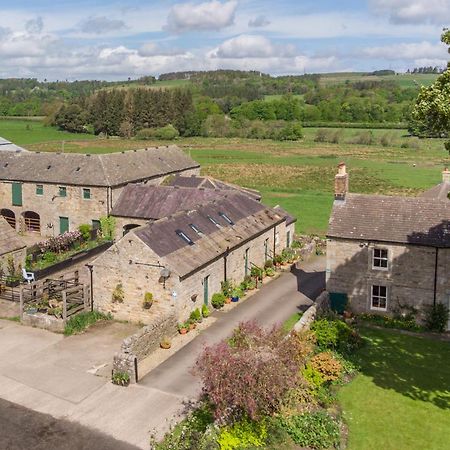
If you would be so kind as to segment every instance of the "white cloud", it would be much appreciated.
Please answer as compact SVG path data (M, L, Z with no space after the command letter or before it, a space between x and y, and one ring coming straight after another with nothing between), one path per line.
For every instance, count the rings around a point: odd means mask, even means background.
M210 53L211 57L227 59L256 58L285 57L291 57L296 55L296 48L292 45L282 45L274 44L266 37L259 35L252 35L244 34L230 39L224 42L216 49Z
M387 14L392 23L403 24L417 24L430 23L443 26L448 24L450 20L450 0L371 0L370 4L375 11L381 14Z
M370 47L365 48L355 54L356 57L358 53L362 56L369 58L384 59L393 61L400 60L406 60L415 61L421 59L431 59L435 60L446 61L447 53L446 47L442 44L435 44L427 41L416 43L404 43L394 44L386 46Z
M103 34L125 29L126 25L124 21L116 19L111 19L105 16L92 16L87 19L81 22L79 26L80 31L84 33L91 34Z
M259 15L253 19L249 20L248 25L250 27L256 27L254 28L264 27L270 24L270 21L263 15Z
M31 19L27 21L25 25L25 29L30 33L40 33L43 31L44 25L42 17L38 17L35 19Z
M138 51L139 55L144 57L157 56L172 56L186 54L186 52L182 50L174 48L168 48L162 47L158 43L154 42L149 42L140 47Z
M237 1L233 0L222 3L216 0L197 4L191 3L176 4L170 10L165 28L170 31L179 33L191 31L220 30L233 24L237 5Z

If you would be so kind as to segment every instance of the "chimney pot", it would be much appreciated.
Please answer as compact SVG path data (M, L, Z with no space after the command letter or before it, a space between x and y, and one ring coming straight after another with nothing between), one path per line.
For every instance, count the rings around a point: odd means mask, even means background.
M335 177L335 186L334 184L335 192L335 200L339 200L341 201L345 200L346 195L349 189L349 176L346 170L346 164L342 162L338 166L338 172Z

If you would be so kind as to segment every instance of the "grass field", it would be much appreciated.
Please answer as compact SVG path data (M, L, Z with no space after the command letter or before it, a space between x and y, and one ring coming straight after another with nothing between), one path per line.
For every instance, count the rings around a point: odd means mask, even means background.
M137 82L125 83L121 85L117 84L113 86L104 88L108 90L117 89L135 89L139 88L156 89L167 89L188 86L192 82L189 80L182 79L184 80L175 80L157 81L152 84L146 85Z
M348 450L445 450L449 448L450 412L450 342L446 342L402 334L398 331L386 330L363 329L362 333L366 344L357 354L358 361L361 366L361 372L354 380L339 391L338 396L349 431Z
M279 204L298 218L297 232L325 235L333 197L333 180L337 164L342 160L348 164L350 175L350 188L352 192L415 195L440 182L442 169L450 163L448 155L443 146L443 140L437 139L419 140L409 137L401 130L372 130L375 140L387 132L392 138L391 145L384 147L380 145L362 145L349 143L357 135L366 130L343 129L340 144L318 143L314 141L317 129L305 128L305 138L297 142L281 142L232 138L185 138L172 142L180 146L202 165L202 172L223 180L261 190L263 201L272 206ZM118 139L100 139L87 135L76 135L62 132L36 124L27 122L26 121L0 121L0 135L31 150L40 151L61 151L64 139L64 152L103 153L164 145L161 141L142 141ZM414 144L410 149L400 146Z

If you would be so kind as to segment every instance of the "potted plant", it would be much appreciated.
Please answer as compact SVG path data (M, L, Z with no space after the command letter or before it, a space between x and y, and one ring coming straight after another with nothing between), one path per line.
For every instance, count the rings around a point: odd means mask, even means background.
M227 296L226 298L225 296L224 303L226 304L230 304L232 300L231 297Z
M130 381L130 376L127 372L119 371L114 371L113 375L112 376L112 383L118 385L123 386L125 387L129 385Z
M202 315L199 309L200 308L197 308L191 312L190 316L190 320L195 323L201 323L202 321Z
M187 333L188 332L188 328L185 323L179 323L178 325L178 329L179 333L183 335Z
M196 326L196 321L192 320L190 320L186 323L188 323L189 329L189 330L193 330L195 329L197 325Z
M242 294L242 290L241 292L240 289L234 288L231 294L231 301L234 302L238 302Z
M144 309L150 309L153 303L153 294L149 292L146 292L144 296L143 305Z
M265 276L272 277L275 275L275 271L274 271L273 267L269 267L265 269L265 273L267 275Z
M221 292L213 294L211 301L212 306L216 309L219 309L223 307L225 303L225 295Z
M169 338L165 337L161 340L160 345L160 347L163 349L170 349L171 347L171 342Z
M252 279L248 282L247 287L248 290L252 290L256 289L257 285L255 280L253 279Z
M203 317L205 318L209 317L210 313L208 306L205 303L204 305L203 303L201 312Z

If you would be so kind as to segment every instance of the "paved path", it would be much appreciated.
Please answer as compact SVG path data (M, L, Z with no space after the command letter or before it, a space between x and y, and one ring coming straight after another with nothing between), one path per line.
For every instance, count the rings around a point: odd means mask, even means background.
M295 312L306 308L325 286L325 257L319 257L301 265L302 269L287 273L270 283L242 304L228 312L215 312L217 321L196 338L143 378L139 384L124 388L113 385L104 378L96 377L86 371L78 361L82 361L83 349L87 355L95 350L88 348L93 345L87 340L82 340L81 347L71 349L78 358L72 363L68 353L61 351L65 345L60 336L40 330L26 328L11 322L0 321L0 340L2 340L2 327L10 329L5 334L11 337L9 344L0 349L0 397L37 411L49 414L58 419L65 419L94 428L120 440L144 449L148 449L150 433L156 431L159 436L168 428L170 419L181 412L186 404L196 397L200 389L198 382L189 372L203 346L216 342L228 336L240 321L254 319L265 325L284 321ZM34 344L41 348L38 357L33 355L22 364L20 351L27 351L13 339L23 339L24 334L30 334ZM54 366L53 372L42 368ZM69 338L74 346L76 339Z

